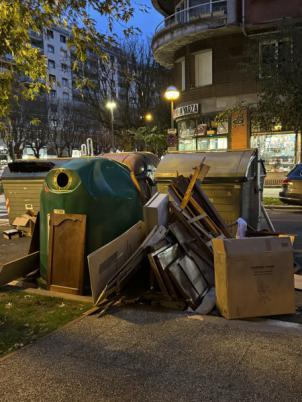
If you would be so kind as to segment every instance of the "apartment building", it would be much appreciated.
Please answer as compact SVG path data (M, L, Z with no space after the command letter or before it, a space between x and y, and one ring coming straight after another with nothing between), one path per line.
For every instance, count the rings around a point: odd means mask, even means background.
M67 42L71 32L60 27L53 27L53 28L45 29L43 35L43 43L44 53L47 58L48 78L52 88L49 94L51 100L55 101L56 99L66 101L72 101L72 82L71 59L70 49L67 47Z
M173 84L182 92L174 112L174 118L178 131L178 150L207 150L242 149L252 147L258 147L262 156L265 160L267 170L277 176L282 176L301 158L301 134L285 131L279 126L275 127L269 132L262 132L253 122L250 111L257 101L257 82L259 78L240 67L244 61L245 55L253 37L262 38L254 56L256 60L263 61L268 54L284 51L284 43L278 43L270 38L270 33L276 30L280 23L285 20L297 23L302 22L302 4L300 0L213 0L152 0L154 6L164 17L162 23L157 27L152 43L155 59L165 67L173 68L174 74ZM218 123L214 120L218 114L239 104L245 104L247 108L235 113L223 122Z
M67 43L71 34L70 30L57 26L43 30L43 35L30 31L31 41L34 46L39 47L47 59L48 75L48 80L52 88L49 94L49 98L53 104L64 101L71 102L76 94L73 77L72 68L72 55ZM119 73L119 49L113 48L107 51L110 62L104 71L106 70L107 77L110 75L108 82L108 97L120 98L123 93L122 85ZM100 79L103 64L97 56L87 49L87 60L85 64L85 68L88 76L94 79Z

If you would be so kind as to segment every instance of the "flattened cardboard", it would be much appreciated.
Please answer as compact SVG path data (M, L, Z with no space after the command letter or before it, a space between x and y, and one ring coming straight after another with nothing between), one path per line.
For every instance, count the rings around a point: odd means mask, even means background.
M145 239L145 227L144 222L140 221L117 238L88 255L88 262L92 293L94 303L96 303L101 293L106 287L106 286L115 276L120 268L139 247Z
M215 270L215 282L217 306L224 317L230 319L286 314L291 314L295 312L294 289L293 251L290 238L264 237L257 238L233 239L213 239L213 243Z
M166 226L168 222L168 206L169 198L167 194L157 193L145 204L143 212L144 212L144 221L146 226L147 234L156 226L162 226L160 225Z

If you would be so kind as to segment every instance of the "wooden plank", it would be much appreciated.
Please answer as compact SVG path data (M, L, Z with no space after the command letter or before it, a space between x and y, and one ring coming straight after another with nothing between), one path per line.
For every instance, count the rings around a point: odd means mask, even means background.
M170 295L162 277L152 254L148 254L148 258L152 271L154 274L156 280L163 295L171 299Z
M202 181L207 174L209 170L209 166L204 164L205 156L201 161L200 165L194 168L194 174L191 176L189 184L180 205L181 209L184 209L190 200L193 189L198 178Z
M199 215L189 219L188 221L189 223L193 223L200 220L204 219L207 215L206 214L203 214Z
M4 285L12 281L20 278L25 276L39 268L39 255L40 255L39 251L35 251L37 252L32 253L20 258L7 263L3 265L0 269L0 286Z
M76 289L75 294L83 294L84 264L84 255L86 223L86 215L76 214L58 214L50 213L50 220L49 244L48 261L48 276L47 280L49 289L52 286L56 286L64 292L67 289Z
M196 201L196 197L192 194L190 200L189 198L189 203L193 208L196 212L194 215L199 214L205 214L208 216L204 219L203 224L208 227L206 228L215 235L220 235L221 231L214 221L212 219L204 208L202 203ZM188 179L184 178L183 176L179 176L178 178L173 181L173 186L178 188L177 189L181 195L184 194L188 185Z

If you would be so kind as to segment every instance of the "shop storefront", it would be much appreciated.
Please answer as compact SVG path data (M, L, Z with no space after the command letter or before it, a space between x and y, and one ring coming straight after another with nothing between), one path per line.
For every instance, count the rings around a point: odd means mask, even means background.
M290 171L297 162L299 158L297 154L298 152L300 139L295 133L289 132L276 133L272 132L273 133L253 133L251 136L250 144L252 148L259 148L260 155L265 162L265 166L268 173L280 173L285 174Z
M174 109L174 119L176 120L178 136L178 147L179 151L203 151L207 150L212 151L222 151L228 149L228 144L229 126L228 122L218 123L215 120L215 114L207 115L203 115L199 114L199 104L191 104Z

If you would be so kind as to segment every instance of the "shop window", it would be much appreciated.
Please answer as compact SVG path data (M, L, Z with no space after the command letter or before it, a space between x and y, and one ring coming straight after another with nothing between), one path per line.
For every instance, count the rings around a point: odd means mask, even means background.
M251 138L251 147L259 149L260 156L264 159L266 170L269 172L281 172L287 173L295 164L296 135L293 133L288 134L274 134L252 135Z
M193 139L180 139L178 145L179 151L196 151L196 140L195 138Z
M185 58L182 58L176 61L176 78L178 87L182 90L180 91L185 91Z
M226 150L228 146L227 138L226 137L223 137L219 138L198 138L197 143L197 149L201 151L211 150L212 151L219 151Z
M196 87L200 87L213 84L212 83L212 50L210 49L208 50L204 50L196 54L195 55L195 85Z
M182 120L177 123L178 125L178 134L180 138L185 138L192 137L195 135L196 127L196 120L190 119L185 119L187 120Z
M292 41L288 38L281 40L277 40L265 41L261 42L259 46L259 78L268 78L273 76L275 70L278 69L285 68L290 66L293 59L293 46Z

